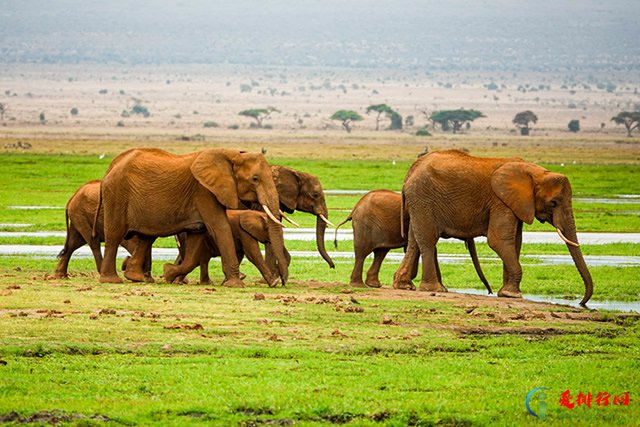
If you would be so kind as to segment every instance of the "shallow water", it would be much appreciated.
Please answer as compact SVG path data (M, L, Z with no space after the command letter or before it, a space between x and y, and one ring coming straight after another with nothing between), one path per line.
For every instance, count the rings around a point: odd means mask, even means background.
M636 302L616 301L595 301L591 300L587 305L588 308L592 310L610 310L640 313L640 301ZM569 306L577 308L583 308L579 305L581 298L573 300L555 297L547 295L523 294L523 299L537 302L541 302ZM487 296L487 292L484 290L477 289L451 288L448 291L466 294ZM488 295L488 296L497 297L497 294Z

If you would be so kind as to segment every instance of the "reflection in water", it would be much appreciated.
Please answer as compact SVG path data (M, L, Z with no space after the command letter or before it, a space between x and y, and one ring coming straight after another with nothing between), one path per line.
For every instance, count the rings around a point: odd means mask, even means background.
M591 300L587 305L589 309L604 310L612 310L628 312L635 312L640 313L640 302L608 301L595 301ZM530 301L547 303L570 306L577 308L582 308L579 304L581 300L581 297L574 300L566 299L552 296L544 295L523 294L523 298ZM479 289L455 288L448 289L453 292L476 295L480 295L487 296L487 291ZM495 294L489 296L497 297L497 290Z

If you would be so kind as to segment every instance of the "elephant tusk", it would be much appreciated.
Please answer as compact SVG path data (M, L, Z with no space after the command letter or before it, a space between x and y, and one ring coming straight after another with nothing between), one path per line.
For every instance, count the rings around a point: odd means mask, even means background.
M324 215L320 214L319 217L327 224L332 227L335 227L335 225L328 220Z
M284 228L285 227L283 223L276 218L266 205L262 205L262 207L265 212L272 221Z
M579 247L580 245L566 238L558 227L556 230L561 239L567 244L575 247Z
M280 209L280 213L283 218L290 223L296 227L300 228L300 225L291 219L281 210Z

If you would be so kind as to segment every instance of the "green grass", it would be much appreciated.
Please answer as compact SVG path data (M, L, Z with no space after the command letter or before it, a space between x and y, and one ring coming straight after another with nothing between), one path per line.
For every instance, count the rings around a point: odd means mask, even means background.
M637 323L600 315L599 322L584 320L560 321L545 307L528 313L516 308L482 306L470 314L467 306L436 298L414 300L410 295L401 299L370 296L358 290L354 295L339 294L340 287L311 288L294 284L284 289L249 288L238 290L219 288L213 292L198 286L156 285L97 285L94 278L78 278L68 281L32 280L30 271L4 274L0 282L23 284L2 297L0 344L3 380L0 384L0 414L16 410L24 416L45 411L61 410L66 414L103 415L119 425L227 425L294 421L301 425L324 425L347 422L351 425L519 425L533 420L523 407L526 393L538 385L550 388L547 423L565 425L565 416L585 424L617 423L629 426L640 414L637 405L620 408L599 408L570 412L556 404L562 390L618 393L632 389L639 347ZM345 312L336 307L355 306L350 297L359 300L360 313ZM555 315L582 315L558 306ZM263 293L265 300L255 300L254 293ZM388 325L381 321L386 317L393 321Z
M536 422L526 411L524 397L535 387L547 386L548 415L544 425L634 425L640 417L636 380L640 362L640 327L636 317L624 317L611 312L591 313L564 307L446 294L390 291L389 285L398 262L385 261L381 274L383 290L357 289L344 293L352 267L351 260L339 260L334 271L317 259L293 259L288 287L270 289L259 283L257 270L245 261L242 266L248 288L236 289L197 285L197 271L190 275L192 285L148 284L98 284L93 259L71 258L71 280L47 280L57 260L22 256L2 256L0 266L0 421L13 411L47 425L56 415L64 425L331 425L493 425L524 425ZM0 154L0 223L31 223L25 230L65 230L63 209L26 211L7 209L10 205L63 205L80 184L103 175L110 158L73 156ZM409 163L275 159L279 162L318 175L325 189L399 188ZM640 194L636 166L570 165L547 165L570 176L575 196L609 197L615 194ZM578 299L584 291L575 266L544 266L523 257L522 292ZM578 231L617 231L640 232L639 205L612 205L575 202ZM640 267L590 267L595 283L594 300L640 300ZM567 409L558 405L560 394L568 389L575 398L579 392L631 393L632 405ZM443 279L448 288L482 288L469 261L460 264L441 264ZM486 244L478 244L483 270L496 291L501 283L502 267ZM640 255L639 244L582 245L585 255ZM336 223L343 219L360 196L328 196L331 218ZM566 246L560 244L523 246L523 254L567 254ZM62 244L63 238L6 238L0 244ZM438 245L440 254L466 254L462 244L443 242ZM314 250L315 242L290 242L290 250ZM313 227L314 217L297 213L294 218L305 227ZM213 283L222 281L218 260L210 268ZM155 260L152 273L159 278L163 263ZM352 242L339 242L339 251L352 251ZM161 239L157 246L173 247L172 239ZM548 225L538 224L526 230L550 230ZM3 231L21 230L6 226Z

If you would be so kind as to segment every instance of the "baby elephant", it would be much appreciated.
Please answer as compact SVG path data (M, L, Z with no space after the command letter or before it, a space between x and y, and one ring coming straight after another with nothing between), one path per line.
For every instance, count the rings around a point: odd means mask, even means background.
M251 210L228 210L227 214L234 239L238 261L241 262L245 255L258 269L270 287L276 286L279 277L269 269L262 255L258 242L268 245L270 244L266 214ZM200 284L210 283L208 272L208 263L211 258L220 256L220 251L213 239L206 233L182 233L177 236L180 248L180 255L174 264L168 263L164 265L164 279L170 283L182 281L196 266L200 265ZM290 263L290 256L286 253L287 263Z
M351 220L353 224L355 262L350 281L351 286L361 287L365 284L370 287L381 287L378 277L382 262L389 251L396 248L407 248L407 238L401 235L401 195L391 190L380 189L368 192L360 199L347 218L336 227L334 244L337 248L337 232L339 227ZM492 290L480 267L473 239L465 241L477 273L490 295ZM374 259L363 284L362 275L365 258L373 251ZM403 219L406 225L409 220L408 214L405 209ZM436 267L439 272L436 258Z
M55 278L68 278L68 264L73 253L78 249L86 244L90 246L98 271L100 271L102 260L100 245L104 240L104 224L102 212L97 219L95 237L93 231L94 222L99 203L101 180L92 180L79 187L67 203L66 210L66 221L67 233L64 246L58 256L59 260L54 274ZM122 241L121 245L132 254L136 248L139 241L137 235ZM150 272L150 253L145 265L145 281L153 282Z

